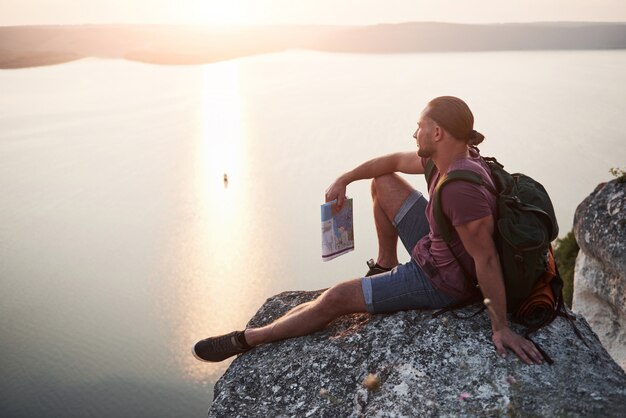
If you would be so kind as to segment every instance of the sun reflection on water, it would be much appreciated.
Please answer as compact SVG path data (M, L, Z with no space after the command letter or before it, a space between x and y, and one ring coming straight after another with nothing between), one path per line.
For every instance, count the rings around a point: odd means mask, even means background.
M242 121L242 100L238 62L231 61L203 66L201 103L199 105L198 126L193 173L193 186L189 188L190 197L189 218L185 224L184 230L176 243L174 266L177 276L174 301L171 308L176 336L176 357L185 374L192 379L201 382L212 381L224 371L229 362L212 365L200 363L190 355L190 348L197 340L243 327L247 321L249 313L240 307L244 301L241 294L241 264L240 253L245 247L248 199L242 179L245 175L246 138L245 127Z
M203 75L202 98L203 102L200 108L201 131L200 167L203 173L200 177L200 186L205 197L212 200L213 193L217 192L226 195L223 191L224 187L224 173L230 176L236 175L241 167L243 155L242 146L243 141L242 110L242 101L240 89L238 62L230 61L206 66Z

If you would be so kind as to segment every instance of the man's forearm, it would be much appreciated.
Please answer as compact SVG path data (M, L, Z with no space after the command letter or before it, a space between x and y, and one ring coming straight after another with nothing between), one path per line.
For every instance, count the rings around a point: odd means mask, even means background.
M341 175L339 178L347 185L355 181L365 179L371 179L382 175L407 170L403 170L403 164L407 157L407 153L394 153L371 159L365 162L353 169Z
M490 300L489 315L492 325L492 330L495 332L503 328L508 327L506 299L505 289L499 259L497 255L480 260L475 260L476 264L476 271L480 287L484 297Z
M489 316L491 320L493 333L492 340L499 354L504 357L508 348L515 352L526 364L542 364L542 356L532 342L527 340L514 332L508 327L505 289L500 262L493 238L494 226L493 216L488 216L456 227L462 242L468 252L474 260L478 281L484 297L490 299L489 310Z
M419 174L425 172L420 158L413 152L400 152L379 157L366 161L355 168L339 176L330 186L326 191L325 197L327 202L336 199L339 206L342 206L347 186L351 183L358 180L375 178L387 174L398 172L409 174Z
M395 167L393 163L393 155L387 155L369 160L363 163L339 177L348 184L358 180L374 178L384 174L390 173L395 171Z

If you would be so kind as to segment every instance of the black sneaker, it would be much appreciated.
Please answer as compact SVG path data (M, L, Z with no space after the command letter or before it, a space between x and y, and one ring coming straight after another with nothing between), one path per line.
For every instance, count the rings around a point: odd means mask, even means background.
M371 259L366 262L369 268L369 269L365 276L366 277L390 271L393 268L387 268L383 267L376 263L375 263L373 259Z
M249 351L252 347L241 342L238 337L244 331L235 331L228 334L207 338L196 343L192 349L192 354L199 360L207 362L220 362L232 356Z

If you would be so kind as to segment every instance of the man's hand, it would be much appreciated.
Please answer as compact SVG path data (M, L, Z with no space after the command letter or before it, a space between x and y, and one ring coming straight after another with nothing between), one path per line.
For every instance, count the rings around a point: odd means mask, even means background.
M527 364L543 364L543 357L532 342L525 338L517 334L507 327L502 328L493 332L492 339L499 355L506 358L507 348L512 350L519 358Z
M386 155L369 160L361 164L355 168L339 176L330 186L326 191L325 196L326 202L337 199L337 209L341 209L346 197L346 189L349 184L357 180L372 179L385 174L400 172L407 174L424 174L424 167L421 160L414 151L412 152L400 152Z
M325 196L325 201L328 202L337 199L337 208L340 209L343 205L346 194L347 183L343 179L341 176L332 183L326 191Z

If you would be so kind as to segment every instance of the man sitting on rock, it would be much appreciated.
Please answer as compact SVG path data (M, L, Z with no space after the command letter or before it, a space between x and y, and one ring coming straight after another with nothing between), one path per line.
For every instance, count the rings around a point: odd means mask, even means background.
M430 196L442 174L456 169L467 169L479 173L487 184L493 185L489 170L474 147L485 138L473 128L473 114L465 102L455 97L445 96L433 99L422 112L414 135L417 145L417 152L394 153L370 160L337 178L326 192L326 202L336 199L339 207L344 203L347 185L357 180L371 179L374 216L379 246L377 262L373 263L365 276L340 283L326 290L315 300L299 305L269 325L205 339L196 343L193 349L194 356L202 361L218 362L258 345L312 333L321 329L339 316L356 313L390 313L403 310L443 308L477 296L477 290L464 275L463 268L475 276L484 297L491 300L490 318L493 332L492 340L499 354L504 357L509 348L527 364L541 364L544 359L532 343L508 328L505 293L502 272L494 241L495 196L483 186L463 181L452 182L443 189L441 198L443 210L455 229L451 246L453 254L440 235L432 214L431 202L395 173L424 174L426 162L431 158L437 170L429 187ZM400 265L397 256L398 236L411 256L411 261Z

